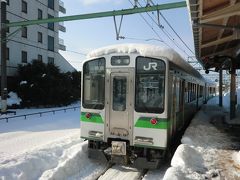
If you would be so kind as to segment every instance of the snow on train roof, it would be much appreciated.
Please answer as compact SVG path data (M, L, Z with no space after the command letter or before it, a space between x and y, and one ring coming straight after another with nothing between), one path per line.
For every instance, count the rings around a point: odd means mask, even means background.
M120 53L127 54L138 54L142 56L153 57L165 57L169 60L175 64L176 64L182 68L187 72L193 75L198 78L203 79L203 78L200 73L196 70L181 57L177 52L172 49L165 46L158 46L147 44L117 44L119 45L114 45L101 48L94 50L87 55L88 58L94 58L106 55L115 54L115 53L122 54Z

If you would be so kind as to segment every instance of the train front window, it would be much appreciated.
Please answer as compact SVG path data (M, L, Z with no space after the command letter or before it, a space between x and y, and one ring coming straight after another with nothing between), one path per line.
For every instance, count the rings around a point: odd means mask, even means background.
M126 91L127 81L126 77L118 76L117 76L113 78L113 103L112 101L113 106L113 110L116 111L125 111L126 107Z
M154 113L162 113L164 110L164 103L165 81L165 65L164 61L152 58L142 57L138 57L136 60L136 81L135 90L136 94L135 101L135 109L137 112Z
M102 109L104 108L105 90L105 61L104 57L99 59L93 60L85 63L83 67L83 106L84 108L95 109Z

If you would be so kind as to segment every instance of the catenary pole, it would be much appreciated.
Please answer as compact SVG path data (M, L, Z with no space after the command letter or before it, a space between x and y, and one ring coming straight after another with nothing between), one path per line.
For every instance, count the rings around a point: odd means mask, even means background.
M6 113L7 111L7 76L6 59L6 41L3 39L6 39L6 25L5 27L6 21L6 7L7 1L5 0L1 0L1 113Z

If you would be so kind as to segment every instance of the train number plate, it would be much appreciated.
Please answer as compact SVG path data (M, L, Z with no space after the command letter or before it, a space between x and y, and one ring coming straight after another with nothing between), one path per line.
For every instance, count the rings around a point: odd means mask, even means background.
M115 155L126 155L126 142L118 141L112 141L112 154Z

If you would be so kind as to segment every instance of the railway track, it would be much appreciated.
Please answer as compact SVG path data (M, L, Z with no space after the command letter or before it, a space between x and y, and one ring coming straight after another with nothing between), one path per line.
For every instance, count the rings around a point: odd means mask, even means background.
M109 165L106 169L97 179L97 180L116 179L130 179L139 180L143 179L143 178L148 171L149 170L138 169L131 167L121 165L109 164Z

